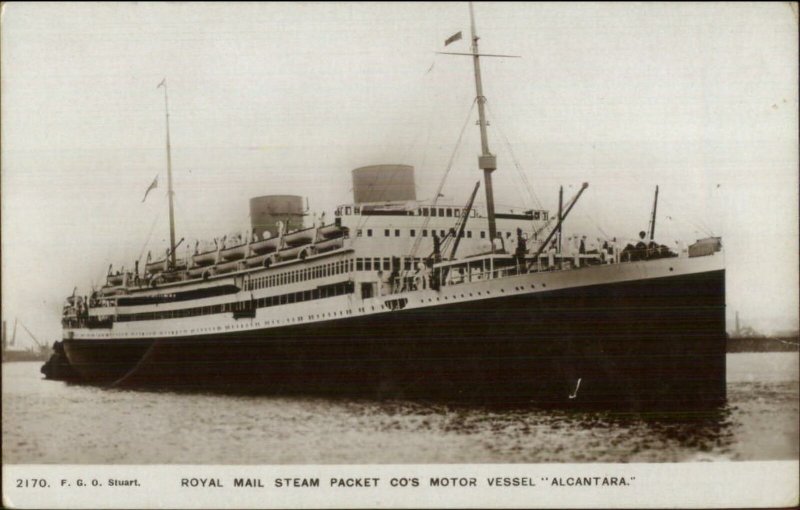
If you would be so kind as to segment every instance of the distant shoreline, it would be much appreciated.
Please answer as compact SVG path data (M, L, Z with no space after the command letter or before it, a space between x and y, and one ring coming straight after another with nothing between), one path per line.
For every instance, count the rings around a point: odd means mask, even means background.
M757 352L796 352L800 351L800 337L796 336L788 336L772 337L759 336L755 337L727 337L726 353ZM4 356L3 362L28 361L46 361L46 358L42 358L38 356L31 356L30 353L25 352L26 355L19 356L17 352L12 353L7 351Z
M800 349L800 337L796 336L787 336L785 337L729 337L727 340L727 347L726 352L730 353L743 352L798 352Z

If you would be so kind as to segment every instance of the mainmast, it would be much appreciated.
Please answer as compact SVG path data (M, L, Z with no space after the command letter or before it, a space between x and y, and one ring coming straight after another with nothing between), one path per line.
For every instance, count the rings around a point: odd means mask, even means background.
M166 78L164 78L158 87L163 87L164 91L166 124L166 142L167 160L168 182L169 217L170 227L170 264L172 268L176 268L176 252L175 235L173 193L170 137L169 120L168 97Z
M496 235L496 228L492 179L492 173L496 168L496 156L492 154L489 149L487 133L487 125L485 117L485 103L486 99L483 94L478 43L479 38L476 33L474 13L472 2L469 3L471 24L472 52L479 117L482 152L479 158L479 167L484 173L489 234L491 245L491 251L494 252L494 242Z

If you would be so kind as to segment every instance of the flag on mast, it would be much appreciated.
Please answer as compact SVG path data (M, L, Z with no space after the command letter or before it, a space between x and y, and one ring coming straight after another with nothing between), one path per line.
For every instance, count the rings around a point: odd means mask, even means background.
M451 36L445 40L445 46L462 39L462 32L460 31Z
M150 191L158 187L158 176L157 174L153 181L149 186L146 191L143 198L142 203L145 201Z
M157 88L161 88L159 87L165 86L166 78L164 77L161 82L157 85Z

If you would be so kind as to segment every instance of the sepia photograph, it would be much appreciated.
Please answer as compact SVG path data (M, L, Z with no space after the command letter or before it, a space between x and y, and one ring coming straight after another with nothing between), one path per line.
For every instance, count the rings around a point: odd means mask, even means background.
M210 3L186 2L5 3L0 19L2 227L2 433L3 505L9 507L455 507L781 507L799 504L800 432L798 200L798 3Z

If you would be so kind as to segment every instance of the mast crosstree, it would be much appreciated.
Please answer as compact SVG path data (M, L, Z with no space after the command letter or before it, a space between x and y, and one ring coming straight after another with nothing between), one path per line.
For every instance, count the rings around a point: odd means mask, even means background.
M497 168L496 156L490 150L488 141L487 124L485 113L485 107L486 97L484 97L480 65L480 56L520 58L516 55L480 54L478 42L479 38L476 32L476 26L473 5L471 1L469 5L471 28L471 53L453 52L437 52L441 54L471 56L473 60L476 94L476 99L478 104L479 122L481 141L481 153L478 158L478 165L484 174L488 226L492 252L495 251L494 241L497 236L492 179L492 174Z

